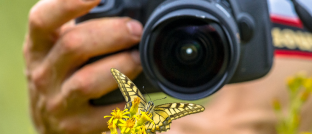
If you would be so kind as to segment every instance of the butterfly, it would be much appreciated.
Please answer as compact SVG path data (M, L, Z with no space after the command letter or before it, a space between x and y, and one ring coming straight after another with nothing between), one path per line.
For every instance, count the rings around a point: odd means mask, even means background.
M149 113L148 114L152 113L152 118L151 118L154 122L155 124L149 122L145 125L146 129L147 134L155 134L157 130L159 132L163 132L168 131L173 120L180 118L184 116L204 111L205 109L203 106L191 103L171 103L163 104L155 106L153 102L152 101L146 102L146 100L142 94L132 81L126 76L116 69L112 68L111 72L117 82L121 92L126 101L125 109L130 109L134 100L137 96L140 100L138 111L141 111Z

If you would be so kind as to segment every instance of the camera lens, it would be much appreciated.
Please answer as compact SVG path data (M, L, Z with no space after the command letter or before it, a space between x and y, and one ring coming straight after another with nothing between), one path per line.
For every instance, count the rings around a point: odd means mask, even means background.
M140 45L140 54L144 73L147 78L153 85L167 93L167 94L180 99L191 100L199 99L210 95L217 91L232 78L238 65L240 54L240 47L237 36L238 31L237 26L233 18L213 3L208 1L198 0L195 1L183 0L177 1L166 1L159 5L151 15L146 23Z
M177 59L181 62L185 64L192 64L196 62L200 57L202 53L202 51L201 47L199 43L195 41L188 41L190 42L181 43L181 47L178 48L176 52Z
M170 21L170 24L164 24L164 26L158 28L159 30L152 36L154 44L152 50L153 56L152 60L159 77L162 77L162 82L165 83L172 84L183 87L194 87L203 85L209 83L221 73L224 72L225 58L227 54L225 49L227 45L227 40L224 39L224 34L220 26L214 22L208 22L192 17L180 18L179 19Z

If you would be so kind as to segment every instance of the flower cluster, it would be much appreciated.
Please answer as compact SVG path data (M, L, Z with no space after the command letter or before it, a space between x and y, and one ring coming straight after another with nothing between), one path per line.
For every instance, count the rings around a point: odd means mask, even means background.
M108 122L107 121L108 125L109 130L110 128L111 134L118 134L117 129L118 127L121 131L121 134L146 134L146 131L145 124L148 122L154 123L152 119L151 120L152 115L147 113L143 111L139 111L138 108L140 103L140 99L138 98L139 97L135 98L130 109L131 110L126 109L122 111L118 108L112 112L111 111L111 116L104 116L104 118L109 117L110 117L109 121ZM142 114L137 114L140 112Z
M289 96L290 104L288 108L287 108L289 113L285 116L284 117L280 101L278 99L274 99L273 102L273 107L275 111L278 118L278 122L277 127L278 134L298 134L299 132L299 127L301 118L300 115L301 109L303 105L311 95L312 93L312 77L310 78L307 77L303 74L298 74L294 77L291 77L287 79L287 83ZM303 134L312 134L308 132L303 132L305 133L300 133Z

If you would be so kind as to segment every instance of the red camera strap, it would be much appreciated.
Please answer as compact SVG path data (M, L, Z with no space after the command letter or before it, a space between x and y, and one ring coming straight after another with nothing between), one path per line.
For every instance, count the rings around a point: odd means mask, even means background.
M275 56L278 57L293 58L308 59L312 60L312 33L311 33L304 29L304 28L300 20L297 18L288 17L275 15L271 15L272 26L272 34L273 42L275 49Z

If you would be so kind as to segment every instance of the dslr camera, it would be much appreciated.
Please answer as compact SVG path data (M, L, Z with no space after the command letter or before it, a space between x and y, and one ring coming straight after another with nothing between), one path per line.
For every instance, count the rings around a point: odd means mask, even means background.
M135 19L141 22L144 26L144 30L141 41L138 47L144 72L133 82L140 88L144 85L147 93L162 91L169 95L179 99L188 100L197 100L208 96L214 93L228 83L237 83L257 79L267 74L272 66L273 58L273 49L271 33L271 23L266 0L102 0L101 3L87 14L76 19L77 23L96 18L118 16L127 16ZM104 105L119 102L125 100L118 89L98 99L91 100L92 105ZM93 58L90 62L103 57L103 56Z

